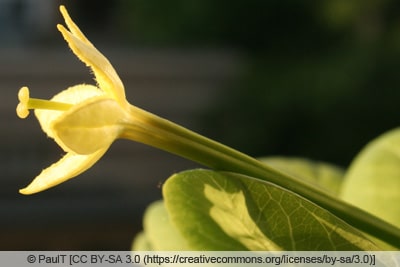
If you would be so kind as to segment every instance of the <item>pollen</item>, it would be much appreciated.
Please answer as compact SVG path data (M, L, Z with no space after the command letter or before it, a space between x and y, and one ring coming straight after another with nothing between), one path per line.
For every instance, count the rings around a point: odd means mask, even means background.
M29 110L32 109L43 109L50 110L65 111L72 107L72 104L65 103L48 100L38 99L34 98L30 98L29 90L28 87L23 87L19 90L18 94L19 104L17 105L16 112L18 116L19 117L23 119L27 117L29 114Z

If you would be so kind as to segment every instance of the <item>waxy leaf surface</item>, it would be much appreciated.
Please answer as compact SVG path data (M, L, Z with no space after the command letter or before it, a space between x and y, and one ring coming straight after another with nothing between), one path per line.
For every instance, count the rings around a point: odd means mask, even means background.
M191 249L196 250L375 250L379 249L359 231L320 207L293 193L270 183L234 173L220 172L205 170L191 170L174 175L167 180L163 188L165 203L171 222L179 230Z

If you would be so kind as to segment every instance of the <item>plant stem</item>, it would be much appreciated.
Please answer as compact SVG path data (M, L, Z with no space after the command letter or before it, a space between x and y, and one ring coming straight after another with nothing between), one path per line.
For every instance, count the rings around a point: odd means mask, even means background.
M130 106L131 121L125 123L126 129L121 137L143 143L169 152L180 156L201 164L218 171L225 171L238 173L267 181L291 191L315 203L324 208L353 226L398 248L400 237L400 229L360 209L337 198L321 190L307 182L283 173L245 154L196 133L176 124L134 106Z

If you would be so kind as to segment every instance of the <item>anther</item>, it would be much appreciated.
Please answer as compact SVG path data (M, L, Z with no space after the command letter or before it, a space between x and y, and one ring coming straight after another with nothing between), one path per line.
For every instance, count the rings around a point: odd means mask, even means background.
M41 109L54 110L63 111L67 110L72 107L72 104L69 104L65 103L46 100L33 98L30 98L29 93L29 89L26 87L22 87L18 93L18 98L20 102L17 107L16 111L18 116L21 118L26 118L29 114L29 109Z
M29 114L28 104L29 98L29 90L27 87L23 87L19 90L18 95L19 103L17 106L16 111L18 116L23 119L27 117Z

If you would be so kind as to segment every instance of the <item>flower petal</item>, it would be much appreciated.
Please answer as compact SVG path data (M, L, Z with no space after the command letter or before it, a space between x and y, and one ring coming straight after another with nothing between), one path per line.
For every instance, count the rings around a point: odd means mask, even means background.
M68 153L60 160L41 172L28 186L18 192L22 194L32 194L48 189L68 180L76 176L85 171L95 164L103 155L107 151L108 147L97 151L95 153L88 155L79 155Z
M87 99L104 94L100 89L92 85L80 84L82 85L77 85L69 88L59 93L52 98L51 101L55 101L60 102L71 104L77 104ZM35 114L43 130L49 137L54 138L54 134L50 126L54 121L62 115L65 111L52 110L42 109L36 109Z
M76 56L83 62L93 70L97 82L100 88L107 94L114 98L121 103L126 103L124 88L123 84L118 75L107 58L102 55L84 35L80 30L77 25L73 22L64 6L60 6L60 11L62 14L69 31L62 25L57 25L59 30Z
M79 154L90 154L104 147L108 147L121 133L123 129L123 122L127 115L123 108L113 99L102 96L98 96L89 99L73 107L64 113L53 122L51 131L55 134L54 139L64 150L73 152Z

